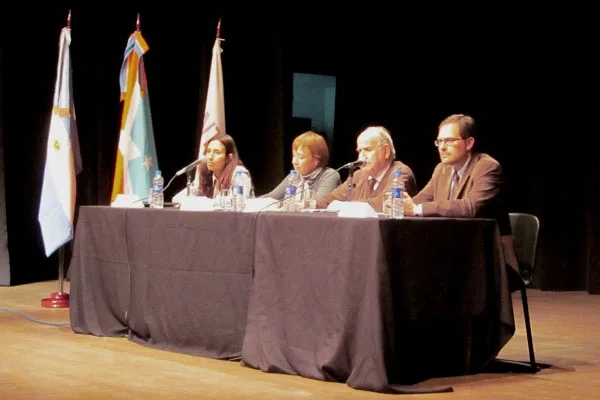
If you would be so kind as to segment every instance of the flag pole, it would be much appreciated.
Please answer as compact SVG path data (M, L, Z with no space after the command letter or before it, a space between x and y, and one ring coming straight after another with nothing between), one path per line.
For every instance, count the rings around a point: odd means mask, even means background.
M59 287L59 291L51 294L48 298L41 299L41 306L45 308L69 308L70 304L70 294L64 291L65 249L65 244L59 248L59 267L58 271ZM71 10L69 10L67 18L67 23L66 25L67 29L71 29Z
M59 248L59 291L51 294L48 298L41 299L41 303L42 307L47 308L69 308L70 302L70 297L69 293L64 291L64 275L65 253L65 244Z

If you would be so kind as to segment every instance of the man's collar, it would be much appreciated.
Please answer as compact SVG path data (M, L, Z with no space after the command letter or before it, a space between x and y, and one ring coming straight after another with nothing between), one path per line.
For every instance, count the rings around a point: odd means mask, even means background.
M374 179L376 179L377 182L381 182L383 179L383 178L387 173L394 163L393 159L392 161L387 168L384 169L376 176L369 175L369 180Z
M469 153L467 158L463 165L457 170L454 166L452 171L456 171L460 179L463 175L468 165L471 158L471 153Z

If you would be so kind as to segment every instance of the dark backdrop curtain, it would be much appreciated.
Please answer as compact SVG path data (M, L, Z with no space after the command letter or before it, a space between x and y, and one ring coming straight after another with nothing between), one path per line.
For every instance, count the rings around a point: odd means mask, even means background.
M0 286L5 286L10 284L10 263L8 249L6 215L4 173L4 148L2 108L2 97L1 93L3 92L2 82L0 79ZM0 48L0 78L2 75L2 48Z
M151 48L145 57L159 165L167 179L197 156L211 54L218 17L222 17L223 59L227 129L236 141L242 158L252 173L258 194L266 192L281 180L290 166L284 164L284 156L291 151L284 144L291 128L292 72L332 74L337 77L335 129L330 162L333 168L356 158L356 134L367 125L381 124L391 129L399 158L412 167L422 188L439 160L433 144L439 121L453 112L471 113L480 123L483 132L477 140L477 148L497 158L505 169L511 211L535 213L541 220L540 250L533 286L546 290L582 290L600 294L600 169L597 165L599 90L594 26L577 19L569 30L525 16L476 15L466 24L458 24L451 13L439 18L432 14L411 14L411 18L382 10L376 16L344 17L312 13L270 17L257 12L229 13L223 8L203 6L202 13L179 7L156 6L136 7L102 5L89 10L73 8L73 42L71 48L78 123L84 170L78 178L78 205L108 204L112 182L121 106L119 102L119 71L127 38L135 28L136 13L140 11L142 31ZM58 37L68 12L62 1L25 14L27 25L16 33L1 25L4 60L2 86L7 222L13 284L55 278L57 259L44 257L37 217L56 64ZM184 178L173 183L167 199L185 186ZM13 14L3 13L4 22Z

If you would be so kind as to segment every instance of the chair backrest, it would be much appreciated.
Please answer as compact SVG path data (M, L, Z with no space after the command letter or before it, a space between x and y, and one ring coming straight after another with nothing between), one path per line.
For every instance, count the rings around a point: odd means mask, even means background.
M538 238L540 226L539 220L535 215L524 213L509 213L510 222L514 239L514 245L517 259L522 276L526 283L530 281L534 270L538 244Z

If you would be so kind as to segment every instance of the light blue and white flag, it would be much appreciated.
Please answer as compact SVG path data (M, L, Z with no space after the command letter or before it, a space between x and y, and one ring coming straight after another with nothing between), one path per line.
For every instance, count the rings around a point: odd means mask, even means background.
M61 30L59 45L59 54L53 104L48 137L46 158L41 198L38 217L47 258L64 244L73 239L73 222L76 199L76 174L80 173L82 168L72 91L72 84L70 54L71 30L66 27Z

